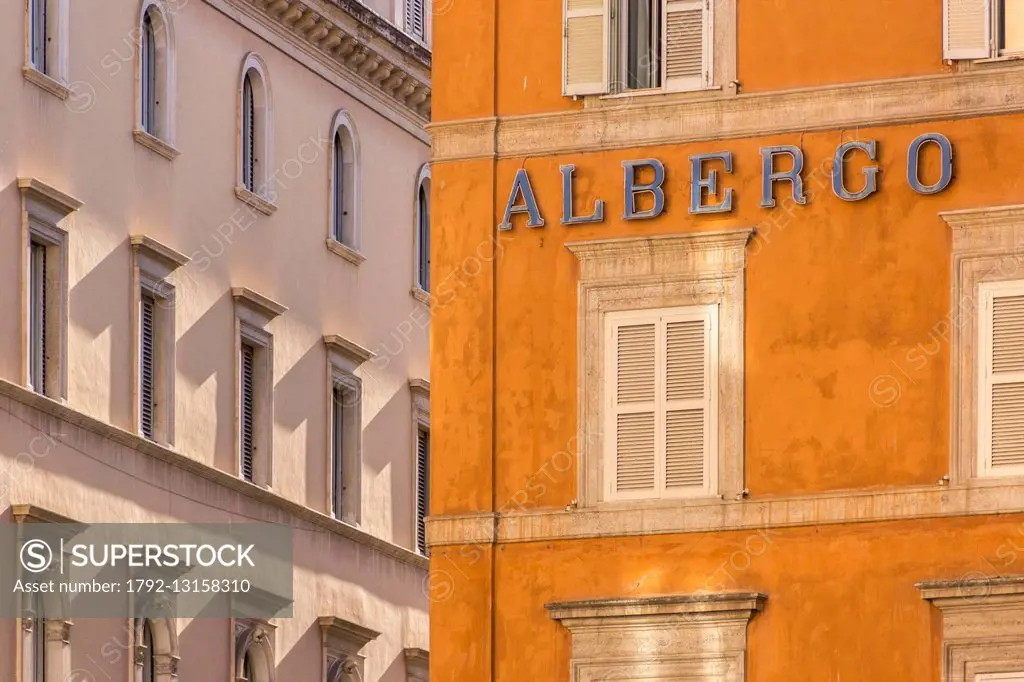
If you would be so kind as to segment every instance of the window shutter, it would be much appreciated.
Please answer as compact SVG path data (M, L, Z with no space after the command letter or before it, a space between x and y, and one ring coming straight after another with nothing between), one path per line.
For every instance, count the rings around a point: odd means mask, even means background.
M30 382L34 391L40 394L46 395L47 379L47 264L47 247L32 241L30 253L31 302L30 323Z
M424 39L425 32L424 19L424 0L405 0L405 27L408 34L420 40Z
M612 401L612 423L606 433L614 436L614 467L612 471L612 497L652 496L656 488L656 387L657 355L656 351L657 325L654 321L637 324L623 321L614 328L613 373L614 389Z
M416 486L416 542L417 550L422 554L427 555L427 550L425 527L425 520L429 513L429 431L421 428L417 431Z
M991 49L992 10L991 0L943 0L943 57L950 60L961 59L980 59L992 56Z
M610 48L610 0L563 0L563 95L606 94L609 90Z
M241 345L240 428L240 471L243 478L251 483L254 479L254 348L247 344Z
M155 300L148 296L143 296L141 304L140 335L140 425L143 436L150 439L154 439L155 389L154 379L155 369L154 336L155 306Z
M691 489L702 490L709 487L709 472L706 463L709 458L709 433L711 405L710 374L710 348L711 320L707 317L666 322L665 398L665 490L670 493Z
M1012 286L982 287L982 318L980 327L983 335L982 344L981 410L979 415L980 451L985 454L983 461L983 473L1000 475L1024 473L1024 283L1016 283Z
M664 3L664 33L663 72L665 76L665 90L678 91L699 89L711 85L711 59L712 55L711 12L709 0L670 0Z
M333 390L332 417L333 426L332 441L332 510L335 517L341 519L343 510L342 501L344 430L344 409L345 399L344 390L336 385Z
M243 81L243 181L245 188L252 192L256 192L255 183L255 98L250 76L247 74Z

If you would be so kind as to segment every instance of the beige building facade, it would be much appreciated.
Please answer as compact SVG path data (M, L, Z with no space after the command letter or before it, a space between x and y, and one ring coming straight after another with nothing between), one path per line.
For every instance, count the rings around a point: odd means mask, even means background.
M278 523L294 527L293 616L262 621L171 618L151 621L70 619L48 606L37 618L0 619L0 680L23 682L197 680L356 680L392 682L426 678L428 655L425 540L423 536L429 453L429 146L423 127L430 115L430 3L339 0L143 0L72 3L68 0L20 0L0 6L0 26L6 27L0 82L7 94L0 107L0 398L0 522Z

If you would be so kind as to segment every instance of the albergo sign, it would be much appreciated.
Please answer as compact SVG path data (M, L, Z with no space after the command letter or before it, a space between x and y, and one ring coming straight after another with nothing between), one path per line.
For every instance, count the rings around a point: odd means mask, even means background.
M914 191L923 195L936 194L946 189L952 180L953 149L950 141L941 133L928 133L915 138L908 148L907 182ZM622 161L624 172L624 201L623 220L638 220L656 218L665 209L665 195L662 188L665 178L665 166L657 159ZM807 203L801 176L804 164L803 151L797 146L775 146L760 148L762 174L760 207L768 208L776 207L775 184L783 182L790 184L793 201L801 205ZM725 187L720 203L708 204L709 197L719 196L719 170L705 168L709 161L721 161L724 165L724 174L732 173L733 154L727 151L693 155L689 157L691 173L689 214L727 213L733 209L733 188ZM832 191L839 199L851 202L861 201L877 191L878 165L862 168L863 178L858 184L860 189L851 190L843 171L846 160L856 154L865 155L869 161L876 161L877 140L845 142L837 147L832 163ZM527 227L540 227L544 225L526 168L516 173L499 230L510 230L512 215L524 213L528 216ZM562 208L561 225L573 225L604 222L605 201L598 198L590 215L573 215L573 176L575 164L560 166L562 181ZM934 184L924 185L920 178L920 158L922 149L927 145L935 145L940 155L940 176ZM653 199L653 206L645 210L637 210L637 197L648 193ZM637 182L637 172L645 168L652 169L654 178L645 184ZM790 156L791 168L785 171L776 170L778 158Z

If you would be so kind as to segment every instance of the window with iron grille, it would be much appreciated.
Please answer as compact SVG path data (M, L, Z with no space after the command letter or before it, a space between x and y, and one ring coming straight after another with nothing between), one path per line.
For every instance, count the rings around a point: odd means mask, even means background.
M254 482L255 428L254 418L255 414L255 356L256 352L253 346L243 342L240 349L241 358L240 377L240 433L239 437L240 447L240 476L249 482Z
M140 418L140 426L143 436L151 440L155 439L156 405L156 303L153 297L145 294L141 297L139 338L140 342L139 354L140 362L139 374L140 384L139 390L140 402L139 410Z
M426 539L425 520L429 513L429 461L430 441L429 430L421 425L417 430L416 457L416 547L418 552L424 555L428 554Z

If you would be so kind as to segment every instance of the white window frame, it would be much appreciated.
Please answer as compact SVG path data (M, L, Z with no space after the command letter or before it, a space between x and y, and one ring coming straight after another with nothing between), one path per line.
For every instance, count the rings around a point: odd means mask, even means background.
M69 0L25 0L24 49L23 74L25 79L62 100L67 100L72 93L68 85L68 41L69 19ZM46 23L46 45L45 67L39 70L33 56L33 8L37 2L45 3ZM83 97L91 97L90 93L75 93ZM75 110L80 110L76 105Z
M430 435L430 382L424 379L412 379L409 383L412 417L412 494L410 498L413 502L412 535L412 541L410 545L414 551L424 556L429 556L429 549L426 545L426 534L424 538L424 546L420 546L418 538L419 526L421 522L419 511L419 485L421 472L419 466L418 446L420 430L426 431L429 439ZM429 516L429 461L430 451L428 447L427 488L427 502L426 506Z
M655 309L615 311L604 314L604 340L605 358L603 395L604 443L603 461L604 499L608 501L620 501L713 496L718 488L718 458L712 455L717 452L718 402L718 304ZM665 329L670 322L699 321L709 323L709 333L706 339L705 367L708 399L700 404L705 413L704 432L704 486L700 488L681 488L674 491L665 489L666 452L665 454L667 402L665 395L666 360L665 355ZM619 412L614 402L617 371L616 332L619 327L630 323L655 325L655 395L653 409L655 417L655 491L616 491L614 484L616 477L617 455L616 425Z
M577 384L579 461L578 466L578 506L587 507L614 504L637 505L638 501L606 500L604 454L605 413L603 401L606 367L604 315L617 311L704 306L718 306L717 453L717 487L709 495L731 500L744 492L744 423L743 419L744 343L744 279L747 243L754 232L751 228L650 237L635 237L567 243L566 247L579 258L579 315ZM676 498L668 500L651 500L648 504L681 504L686 501Z
M359 137L354 121L348 111L340 110L335 115L331 127L329 163L328 173L329 181L329 206L327 226L327 248L357 266L366 260L360 251L361 239L361 157ZM345 185L342 189L343 213L347 213L347 223L343 222L339 233L337 222L336 162L335 139L341 133L343 145L346 136L349 144L350 158L345 159L343 181Z
M70 216L82 206L82 202L34 178L18 178L18 185L21 192L22 242L22 280L23 284L22 309L22 378L24 385L57 401L66 401L68 386L67 359L69 276L69 230L72 222ZM32 336L31 249L33 243L42 244L47 250L47 306L46 319L47 335L45 352L48 357L46 386L40 391L31 386L33 342Z
M153 441L170 446L174 445L175 391L175 352L176 334L175 325L176 291L171 276L173 272L191 261L188 257L146 235L137 234L129 237L132 249L131 272L133 297L131 314L133 349L133 423L137 432L145 437L142 426L142 401L141 312L143 295L155 301L154 374L154 397L159 407L154 413Z
M273 334L265 328L275 318L287 311L286 307L247 288L235 287L231 290L235 303L234 355L235 361L235 422L234 449L235 475L244 480L241 464L242 448L242 396L241 391L242 369L242 345L246 344L254 348L254 395L253 418L254 441L253 470L253 484L270 489L273 484L274 460L273 456L274 400L274 357Z
M1013 295L1024 296L1024 279L1018 280L979 283L978 288L978 424L978 473L979 477L1024 476L1024 464L1013 467L1001 467L999 471L994 471L992 464L992 404L991 395L993 382L991 378L992 352L993 301L996 296Z
M414 237L413 241L414 245L413 262L414 266L412 296L418 300L429 305L430 226L431 198L430 194L431 178L431 168L429 163L425 163L421 167L417 175L414 194ZM428 221L425 259L427 264L426 283L428 287L423 288L423 274L422 270L423 248L421 230L421 209L419 199L421 189L426 189Z
M350 525L359 526L362 518L362 406L362 380L359 374L360 365L376 356L370 351L340 335L324 335L323 340L326 354L327 386L326 394L327 414L327 440L325 507L326 513ZM335 439L335 390L341 391L344 400L342 417L343 425L343 442L339 453ZM334 507L335 489L335 455L341 456L341 514L339 518Z
M953 485L967 484L981 478L982 464L979 428L981 416L981 366L979 293L981 284L1012 281L1024 279L1024 257L1019 248L1019 227L1024 221L1024 205L1009 205L940 212L940 216L949 226L952 234L951 285L951 310L948 322L950 342L950 437L949 478Z
M176 158L181 153L174 147L175 133L176 83L176 53L173 20L174 12L169 10L164 0L144 0L139 14L138 37L135 64L136 109L133 133L135 141L169 160ZM148 85L155 91L152 98L156 103L152 130L145 121L147 77L143 56L146 41L145 18L148 13L152 18L154 43L152 47L154 82Z
M259 54L250 51L244 59L238 81L237 92L238 112L237 116L236 195L240 200L266 215L270 215L276 211L276 189L273 184L274 150L274 112L272 90L266 63ZM246 185L244 165L246 141L244 120L244 85L247 75L253 88L255 124L254 129L254 161L253 186L251 190Z
M432 22L433 11L432 0L424 0L423 9L423 35L419 36L410 31L407 25L406 14L406 9L408 0L402 0L394 5L395 9L394 24L406 35L416 42L421 44L429 48L431 44ZM451 0L441 0L441 5L438 12L444 14L451 6Z

